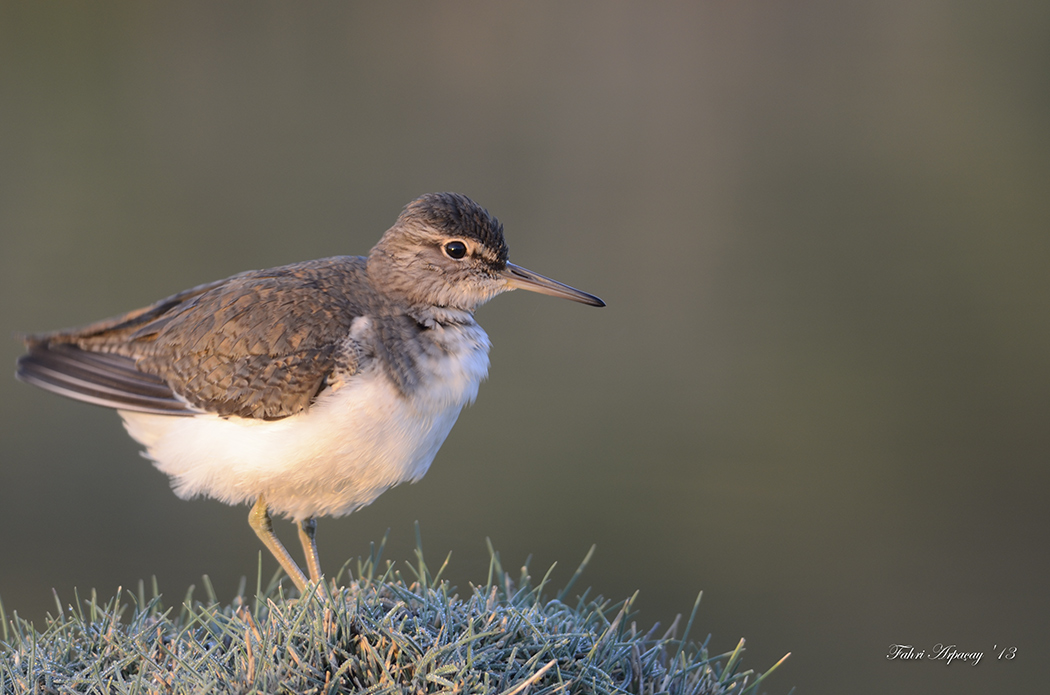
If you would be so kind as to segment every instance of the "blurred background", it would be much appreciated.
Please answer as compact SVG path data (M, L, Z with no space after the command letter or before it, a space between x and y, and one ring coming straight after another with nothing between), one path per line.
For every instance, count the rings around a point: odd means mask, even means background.
M366 253L407 202L426 191L454 190L472 196L504 222L514 262L603 297L603 310L521 292L497 298L477 315L493 341L491 375L420 483L395 489L352 517L320 522L321 557L330 572L390 531L388 559L410 559L416 519L434 565L452 551L449 576L463 591L486 578L488 536L512 569L531 556L534 576L558 561L553 581L563 584L593 542L599 550L581 585L618 600L640 589L638 625L666 624L704 589L696 630L718 653L747 637L745 665L763 671L789 650L793 655L767 684L769 693L1035 692L1048 684L1050 414L1050 4L894 0L877 3L592 3L0 3L0 361L11 369L21 348L15 334L84 324L239 271L331 255ZM247 508L178 500L125 434L115 413L59 398L7 378L0 379L0 592L6 609L38 621L75 587L108 596L154 574L171 602L206 573L227 601L245 574L253 585L260 545L246 522ZM985 652L980 665L887 661L894 643ZM1005 647L1017 647L1012 662L994 658Z

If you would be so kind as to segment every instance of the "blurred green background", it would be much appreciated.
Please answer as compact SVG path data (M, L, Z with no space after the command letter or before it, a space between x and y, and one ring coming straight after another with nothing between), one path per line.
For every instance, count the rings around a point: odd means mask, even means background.
M1050 4L895 0L878 3L795 2L627 3L0 3L0 331L0 362L12 366L21 349L14 333L81 325L242 270L337 254L365 254L410 199L430 190L469 194L504 221L513 261L605 298L603 311L522 292L498 298L478 313L494 344L490 377L420 484L396 488L351 518L320 522L321 555L330 572L391 529L390 558L410 558L417 518L432 562L452 551L453 582L485 581L487 536L512 568L532 554L534 575L559 561L555 582L563 582L593 542L599 551L583 582L618 599L640 589L638 625L669 621L705 590L697 624L718 652L748 638L747 666L763 669L791 650L768 690L807 693L1034 692L1047 686L1050 511ZM207 572L225 599L255 570L260 545L246 523L247 508L178 500L124 434L115 413L54 397L8 378L0 381L0 593L7 608L41 621L56 589L68 603L74 586L107 594L155 574L172 601ZM939 642L987 653L980 665L886 661L893 642L930 649ZM996 661L992 645L1017 647L1015 661Z

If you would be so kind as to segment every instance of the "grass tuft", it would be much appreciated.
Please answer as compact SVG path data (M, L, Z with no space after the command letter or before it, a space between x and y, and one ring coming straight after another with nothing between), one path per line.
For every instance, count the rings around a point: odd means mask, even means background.
M490 693L496 695L545 695L553 693L750 694L784 659L760 676L740 669L743 639L731 653L710 656L705 645L676 638L677 624L659 638L657 625L643 634L631 620L634 598L613 602L599 596L566 601L568 587L550 601L541 594L550 573L534 588L526 565L516 580L504 570L493 550L487 582L460 596L441 576L449 560L433 575L418 550L406 576L391 563L381 564L382 543L367 559L357 561L355 579L345 575L349 562L333 581L311 586L305 596L285 596L280 572L264 587L260 576L254 597L245 597L243 587L231 604L220 604L207 576L199 600L192 585L180 605L164 607L154 578L149 595L144 584L103 602L95 594L64 608L56 593L56 615L49 615L43 630L0 607L3 643L0 647L0 693L196 693L200 692L273 693ZM569 582L576 582L593 549Z

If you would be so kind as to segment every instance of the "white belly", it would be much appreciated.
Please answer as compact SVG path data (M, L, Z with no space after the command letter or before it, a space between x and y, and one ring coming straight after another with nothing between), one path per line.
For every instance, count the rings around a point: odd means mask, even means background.
M488 367L488 341L478 328L482 342L430 365L428 383L409 399L401 396L387 378L377 373L358 374L340 388L326 390L306 412L279 420L267 421L211 415L177 417L120 411L128 433L146 447L146 454L159 469L171 477L173 489L179 497L208 496L230 504L251 502L263 494L272 512L300 520L314 516L342 516L370 503L386 489L401 482L417 480L425 474L464 406L473 401Z

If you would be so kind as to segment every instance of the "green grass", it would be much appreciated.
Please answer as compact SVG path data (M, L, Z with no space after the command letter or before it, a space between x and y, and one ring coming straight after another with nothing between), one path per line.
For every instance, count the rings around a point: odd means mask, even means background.
M404 570L380 561L382 546L357 565L353 580L342 570L335 580L315 587L305 597L285 596L280 573L247 597L244 585L230 604L221 604L205 575L202 601L191 586L181 604L165 607L154 580L149 597L144 585L103 602L94 593L64 608L56 595L56 614L48 616L42 632L15 614L9 619L0 603L0 692L5 693L401 693L491 693L501 695L541 695L549 693L753 693L783 659L762 675L740 668L744 640L730 653L710 656L704 643L689 642L699 598L679 638L680 619L664 633L657 626L642 633L631 620L632 598L615 602L585 593L571 601L566 597L593 553L593 548L566 587L553 598L546 598L547 576L535 586L524 567L516 579L503 570L497 553L492 552L487 581L461 594L440 578L449 560L432 574L421 553Z

